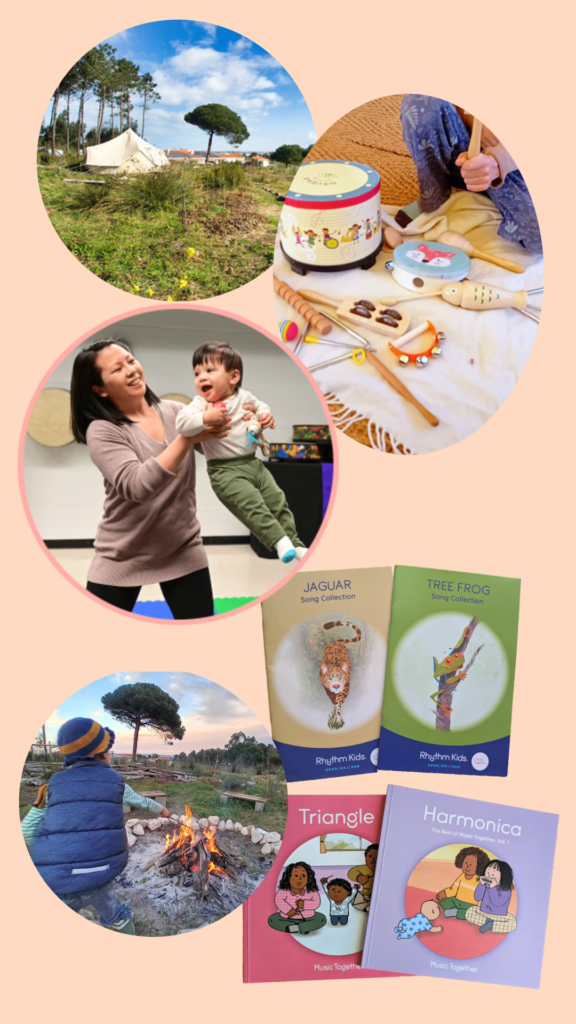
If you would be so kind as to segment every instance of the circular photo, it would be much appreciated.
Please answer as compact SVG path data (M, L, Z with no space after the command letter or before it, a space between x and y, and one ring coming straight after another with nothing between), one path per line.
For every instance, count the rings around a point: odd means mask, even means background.
M271 54L249 39L223 27L203 22L168 20L133 26L100 43L79 58L69 70L62 67L38 137L38 176L41 195L51 223L65 246L88 270L107 283L145 298L192 301L228 292L256 278L271 265L281 202L296 168L316 138L308 106L293 79Z
M516 919L518 899L512 866L490 850L460 843L443 846L433 851L420 861L411 874L406 887L405 900L406 916L395 929L398 940L407 940L415 937L438 956L455 959L470 959L485 955L503 942L508 934L516 930Z
M306 556L322 526L331 500L334 468L328 409L314 382L291 353L256 326L227 314L178 306L117 318L90 332L49 371L33 397L22 438L22 490L31 526L54 564L79 587L109 607L155 619L192 620L233 611L282 585Z
M276 912L270 915L268 923L272 929L290 934L302 945L321 954L347 955L360 952L363 948L379 844L371 843L360 836L341 833L317 836L298 847L285 862L278 876L275 899Z
M274 260L274 282L278 321L293 317L305 334L324 343L322 348L300 345L298 355L317 379L337 426L360 444L393 454L421 454L441 450L471 435L492 417L513 390L529 357L538 326L543 287L542 242L536 213L525 179L495 130L447 100L424 95L407 94L379 98L351 111L328 129L306 156L287 191L277 236Z
M20 789L20 812L22 833L32 861L47 887L70 909L94 924L120 933L153 936L173 935L196 930L227 915L252 894L273 866L281 844L287 814L287 789L281 760L266 730L245 704L225 688L192 673L116 673L88 685L66 700L40 728L25 758Z

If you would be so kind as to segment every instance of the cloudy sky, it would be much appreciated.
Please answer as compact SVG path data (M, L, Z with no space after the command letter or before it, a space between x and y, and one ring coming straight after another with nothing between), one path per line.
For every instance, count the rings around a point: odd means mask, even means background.
M214 102L228 106L239 114L250 133L250 138L240 148L243 152L270 151L285 143L309 146L316 139L313 122L304 98L288 73L268 52L246 38L224 28L201 22L163 21L141 25L124 31L104 41L116 48L116 59L126 58L139 66L141 73L151 73L161 96L161 102L146 113L145 138L160 148L186 148L202 150L207 147L207 135L183 121L184 114L199 105ZM89 129L96 123L97 104L92 98L86 105L86 122ZM133 116L141 129L142 113L139 97L135 97ZM224 150L231 148L224 140L215 138L213 149ZM77 105L70 117L76 118Z
M112 718L103 708L101 697L122 685L138 682L155 683L175 699L179 705L179 713L187 732L182 741L175 740L172 746L165 745L161 737L150 730L141 730L137 752L145 754L173 755L179 752L222 746L228 742L232 733L242 731L262 742L271 743L271 737L249 708L229 691L205 678L188 673L139 672L135 673L117 673L96 681L80 690L61 705L46 723L47 739L56 744L59 726L69 718L80 717L96 719L103 725L111 727L116 735L114 750L120 753L132 753L133 731Z

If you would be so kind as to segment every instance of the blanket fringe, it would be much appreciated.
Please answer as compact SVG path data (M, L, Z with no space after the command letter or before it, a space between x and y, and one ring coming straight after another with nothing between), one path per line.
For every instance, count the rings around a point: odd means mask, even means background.
M336 427L349 435L352 439L371 447L376 450L391 453L408 455L413 453L402 444L381 426L360 412L350 409L343 404L336 394L331 393L323 395L330 406L340 406L336 409L330 408L331 415ZM366 424L365 430L360 429L351 433L349 429L358 424Z

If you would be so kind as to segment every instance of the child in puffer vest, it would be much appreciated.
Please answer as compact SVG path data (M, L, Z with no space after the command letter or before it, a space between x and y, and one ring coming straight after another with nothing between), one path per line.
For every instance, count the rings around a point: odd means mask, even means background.
M56 895L76 912L89 905L98 912L101 925L124 934L136 934L130 908L119 900L114 890L114 880L124 869L128 860L128 847L124 820L123 803L138 807L168 818L171 812L155 801L142 797L125 784L121 775L110 766L110 753L115 737L112 730L91 719L76 718L68 721L59 729L57 740L67 770L53 775L48 784L41 787L34 805L22 822L22 830L33 861L43 879Z

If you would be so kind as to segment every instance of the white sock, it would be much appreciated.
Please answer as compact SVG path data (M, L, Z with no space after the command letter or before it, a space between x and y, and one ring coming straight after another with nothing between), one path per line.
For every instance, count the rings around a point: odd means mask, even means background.
M307 554L309 549L305 547L301 546L297 546L295 549L296 555L296 560L300 560Z
M291 562L296 556L296 552L291 542L287 536L283 536L274 546L278 554L279 559L283 562Z

